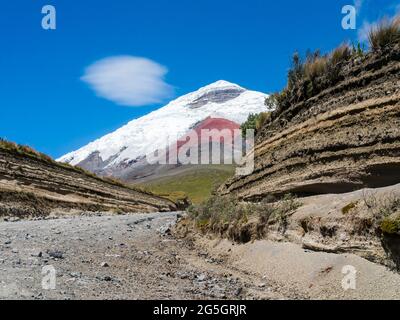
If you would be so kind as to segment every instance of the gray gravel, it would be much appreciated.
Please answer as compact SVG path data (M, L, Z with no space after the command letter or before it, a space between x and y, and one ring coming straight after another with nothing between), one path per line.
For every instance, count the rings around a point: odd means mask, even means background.
M157 214L90 217L78 217L51 220L0 222L0 299L223 299L284 298L280 294L259 286L251 276L241 274L225 265L223 261L198 250L191 242L175 239L170 234L170 229L176 221L178 213L155 213ZM49 270L54 267L56 274L55 289L49 288Z

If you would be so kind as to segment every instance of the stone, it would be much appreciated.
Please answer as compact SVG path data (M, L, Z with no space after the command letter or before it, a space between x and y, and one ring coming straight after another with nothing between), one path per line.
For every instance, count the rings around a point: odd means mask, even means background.
M171 233L171 225L169 224L167 225L162 226L156 231L162 235L170 235Z
M36 251L31 254L32 257L36 257L41 258L43 255L44 254L40 251Z
M234 292L234 294L236 297L240 296L243 291L243 288L242 287L238 287Z
M204 274L199 274L201 275L197 275L196 278L197 280L201 282L206 280L207 276Z
M56 250L50 250L49 252L48 250L48 254L51 258L58 259L64 259L64 253L62 251Z

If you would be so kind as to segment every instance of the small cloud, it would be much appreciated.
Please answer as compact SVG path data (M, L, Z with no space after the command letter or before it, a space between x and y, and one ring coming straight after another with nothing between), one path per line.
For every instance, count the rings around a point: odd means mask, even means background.
M173 87L165 82L164 77L168 72L167 68L149 59L140 57L128 56L116 56L100 60L87 67L84 74L80 79L85 82L95 91L97 95L121 105L128 106L142 106L161 102L173 95Z
M361 10L363 3L364 0L354 0L354 6L356 9L357 14L359 14L359 13Z
M359 42L363 43L367 41L368 41L369 33L372 28L376 28L377 24L375 21L375 23L371 23L367 21L364 21L362 26L358 31L358 38Z

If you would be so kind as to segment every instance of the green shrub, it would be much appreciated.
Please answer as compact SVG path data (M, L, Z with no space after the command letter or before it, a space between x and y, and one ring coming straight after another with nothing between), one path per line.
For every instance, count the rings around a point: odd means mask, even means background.
M246 134L247 130L254 130L256 134L262 127L265 123L271 119L271 112L262 112L259 114L250 114L245 122L241 125L242 135L244 137L246 137Z
M380 224L380 228L383 233L388 234L395 234L399 232L400 230L400 218L398 217L395 218L385 217Z
M277 98L277 94L270 94L265 100L265 104L268 109L271 110L275 109L278 103Z
M258 116L257 114L249 114L248 118L247 119L241 126L242 136L246 138L246 134L247 130L256 130L256 123Z
M378 208L378 215L382 217L387 217L400 210L400 197L396 195L393 194L386 197L382 200L381 201Z
M304 65L301 57L299 53L295 52L293 55L292 60L292 64L290 69L288 73L288 82L287 87L289 90L297 86L304 77Z
M255 131L255 135L263 126L263 125L267 123L271 118L271 112L262 112L259 114L250 114L247 119L246 122L241 125L242 135L244 137L246 137L246 134L247 130L251 129Z
M236 222L241 221L247 219L248 211L245 205L240 203L237 199L229 196L212 196L207 200L199 205L189 207L188 212L190 218L195 221L198 227L203 227L207 226L214 227L222 224Z
M343 210L341 210L344 215L348 214L351 211L357 207L358 203L359 202L352 202L350 203L344 207L341 209Z
M365 45L358 42L357 45L353 44L352 49L352 56L356 57L360 57L364 56L365 52Z
M390 234L394 234L400 232L400 197L398 193L394 193L386 194L382 196L378 197L375 193L363 193L364 204L367 208L372 214L374 225L378 227L383 233Z

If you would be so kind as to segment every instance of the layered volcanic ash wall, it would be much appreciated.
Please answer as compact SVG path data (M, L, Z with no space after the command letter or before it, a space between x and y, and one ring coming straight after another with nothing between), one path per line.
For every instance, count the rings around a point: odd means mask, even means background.
M246 201L258 201L269 196L280 196L290 193L303 196L328 193L343 193L366 187L382 187L400 182L400 45L378 52L371 52L363 56L351 59L340 66L337 83L327 86L311 97L292 101L287 109L275 113L269 122L259 132L254 150L255 160L255 171L248 176L232 178L220 188L220 194L232 194ZM319 84L328 83L328 74L317 79Z
M79 214L79 212L113 212L117 213L128 212L138 212L143 213L148 212L171 211L178 210L174 202L160 197L125 185L117 181L103 179L77 168L67 165L58 163L45 156L25 147L21 147L12 143L0 141L0 216L26 217L55 215L63 213Z

